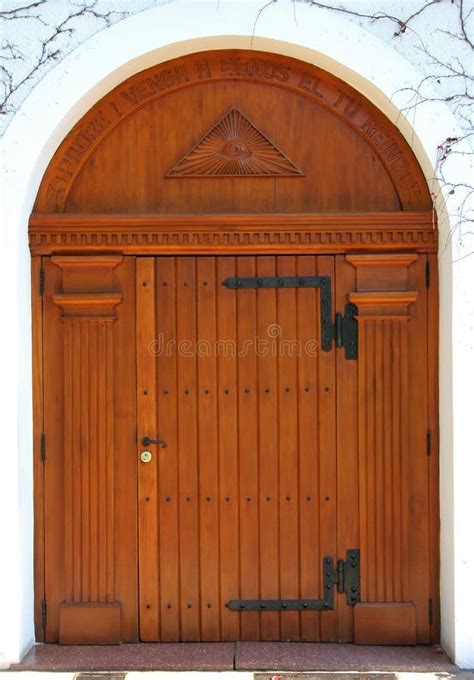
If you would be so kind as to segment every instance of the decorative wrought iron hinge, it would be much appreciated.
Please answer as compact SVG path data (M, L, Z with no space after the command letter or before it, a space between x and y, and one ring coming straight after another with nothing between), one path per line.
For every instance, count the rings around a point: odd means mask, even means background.
M327 352L331 351L333 334L331 315L331 278L328 276L280 276L278 277L231 277L224 280L222 284L228 288L238 289L267 288L319 288L321 292L320 316L321 320L321 344L322 350Z
M41 434L40 443L40 458L43 463L46 459L46 441L45 434L43 433Z
M331 278L327 276L282 276L278 277L231 277L224 280L222 284L228 288L238 289L283 288L319 288L321 292L320 314L321 320L321 349L327 352L331 351L333 337L337 347L345 347L345 359L358 359L358 331L356 315L358 311L356 305L349 303L345 305L344 315L338 313L335 317L335 325L332 324L331 313Z
M46 600L42 600L41 607L42 623L42 627L45 629L47 625L47 604Z
M45 272L43 267L40 268L39 277L39 281L40 295L44 295L45 285Z
M346 593L346 600L347 604L353 606L360 601L360 549L351 549L346 552L346 560L340 559L337 564L337 584L339 593Z
M335 317L334 334L336 347L344 347L346 359L358 359L358 323L356 317L358 312L357 305L350 303L346 303L343 316L341 313L336 313Z
M319 599L235 599L226 603L226 607L233 611L243 612L252 611L306 611L317 610L321 611L334 609L334 588L336 584L340 593L346 592L346 602L353 607L360 599L360 586L359 549L352 549L347 551L347 560L339 560L335 569L333 557L325 556L322 561L323 579L323 597Z

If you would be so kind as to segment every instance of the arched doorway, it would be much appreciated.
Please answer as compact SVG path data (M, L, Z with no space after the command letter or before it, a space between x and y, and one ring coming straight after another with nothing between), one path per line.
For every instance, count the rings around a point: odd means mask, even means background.
M436 431L436 285L436 237L429 194L418 164L400 133L360 94L324 71L295 60L270 54L234 50L196 54L141 72L112 91L81 120L58 149L43 179L30 223L33 272L39 283L34 309L38 363L36 390L45 397L34 418L43 436L37 490L37 600L46 603L46 627L40 615L36 627L47 641L276 639L427 643L438 639Z

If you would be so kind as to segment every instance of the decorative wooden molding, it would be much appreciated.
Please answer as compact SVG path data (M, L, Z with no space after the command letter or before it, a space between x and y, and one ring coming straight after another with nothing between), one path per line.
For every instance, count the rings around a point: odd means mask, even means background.
M305 174L253 124L239 111L234 108L222 117L201 139L193 148L184 155L168 173L166 177L215 177L248 176L270 177L281 176L301 176Z
M30 219L29 237L31 254L78 253L108 252L127 254L227 253L236 254L247 252L287 253L346 253L371 250L394 251L437 252L438 232L432 227L432 212L410 212L353 214L283 214L194 216L190 215L107 215L33 214Z
M122 255L104 255L90 256L66 255L62 256L54 256L51 261L62 270L62 293L55 294L52 298L54 303L61 307L63 319L75 319L113 320L115 316L114 308L122 301L122 293L115 291L114 270L123 260Z
M246 81L284 89L308 99L333 113L365 140L390 175L403 206L417 208L427 204L429 197L424 176L414 155L407 142L397 128L367 99L344 82L321 69L302 61L265 52L237 50L219 50L184 56L138 73L119 85L106 95L89 111L85 114L64 140L55 154L46 172L37 197L36 209L59 212L63 210L70 191L81 169L104 138L123 120L151 101L188 87L223 81Z
M387 318L393 318L392 311L396 314L403 312L407 315L409 305L415 303L419 294L415 291L397 292L389 292L384 291L380 292L354 292L348 293L347 300L357 306L359 314L358 319L364 318L366 316L365 312L369 312L370 316L375 311L379 312L376 318L380 321L380 316L389 314Z
M409 267L417 262L418 256L415 254L404 254L376 255L350 255L346 256L346 260L352 264L356 269L356 283L357 291L396 291L407 290L409 278Z
M96 321L100 319L106 321L112 321L116 318L114 309L122 300L122 293L106 293L102 294L98 293L80 294L58 294L53 296L53 302L61 307L63 313L62 318L64 319L79 318L83 320L89 318Z
M417 261L417 255L411 254L393 254L383 255L371 254L365 255L362 254L358 255L348 255L345 259L357 268L368 267L368 268L381 266L388 267L407 267Z

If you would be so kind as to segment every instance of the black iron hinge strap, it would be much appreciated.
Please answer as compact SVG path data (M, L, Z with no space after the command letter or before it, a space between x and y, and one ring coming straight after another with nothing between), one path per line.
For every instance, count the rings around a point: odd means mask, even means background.
M347 550L346 560L338 560L337 570L334 565L334 560L329 556L324 557L322 562L323 576L323 596L319 599L239 599L231 600L225 604L230 610L239 612L256 611L294 611L317 610L321 611L334 609L334 586L338 585L338 592L345 592L347 604L353 606L360 600L360 551L356 549Z
M290 288L319 288L321 292L320 316L321 320L321 344L322 350L327 352L331 351L333 335L333 327L331 315L331 278L328 276L281 276L277 277L231 277L224 280L222 284L228 288L237 289Z

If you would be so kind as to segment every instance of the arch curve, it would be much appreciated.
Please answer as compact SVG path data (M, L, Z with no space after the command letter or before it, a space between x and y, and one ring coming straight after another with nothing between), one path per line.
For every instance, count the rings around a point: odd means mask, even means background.
M355 210L430 210L431 201L423 174L412 151L398 129L367 99L344 82L321 69L298 60L264 52L237 50L222 50L196 53L154 66L133 76L113 89L85 114L67 136L54 155L41 184L35 206L35 213L82 212L75 202L68 200L88 165L89 183L78 193L83 197L89 185L102 192L104 185L104 158L101 149L106 139L115 136L115 143L109 144L107 153L113 155L112 165L118 166L125 155L132 166L138 162L130 148L137 144L143 154L145 149L130 118L140 119L140 112L149 111L149 116L142 115L140 125L153 128L155 138L161 129L172 122L165 109L175 106L172 123L174 130L156 141L155 162L170 135L183 137L184 146L174 145L182 152L188 147L193 148L199 136L199 124L208 135L214 128L207 130L202 119L193 130L192 123L199 110L208 105L210 98L217 97L215 116L228 103L241 99L254 109L261 126L266 123L277 137L285 139L291 124L300 127L291 146L309 147L319 134L319 145L313 147L311 161L305 153L306 164L326 164L331 154L341 162L336 169L339 182L343 183L347 165L350 179L362 194L365 187L354 177L358 173L367 174L364 181L375 186L366 204L352 200ZM376 191L390 191L378 183L382 174L393 185L394 197L385 205L375 201ZM351 209L351 202L346 205L322 196L318 199L326 211ZM308 185L312 182L311 191L317 193L316 186L322 179L308 170ZM103 212L103 204L85 201L89 212ZM108 188L109 202L105 212L120 212ZM305 126L303 120L312 110L324 111L320 115ZM284 176L284 170L271 172L260 169L254 175ZM207 171L187 170L186 176L211 176ZM161 211L158 206L145 201L145 212ZM266 97L270 100L266 107L255 106L258 100ZM183 172L167 172L165 166L163 176L184 176ZM321 210L317 202L309 201L309 211ZM98 157L99 172L92 169L94 155ZM247 205L246 212L260 212L261 208ZM287 95L285 100L274 96L276 90ZM191 205L181 212L195 212L195 207ZM284 118L293 110L291 123ZM205 206L205 211L213 212L212 206ZM133 212L143 212L138 204ZM223 212L230 211L224 202ZM267 148L274 145L268 139ZM133 176L126 179L133 184ZM343 186L341 192L350 190Z

